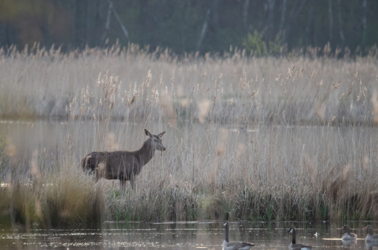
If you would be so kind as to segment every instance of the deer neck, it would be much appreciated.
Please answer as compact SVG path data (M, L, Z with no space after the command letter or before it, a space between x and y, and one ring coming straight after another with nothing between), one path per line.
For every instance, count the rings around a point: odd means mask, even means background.
M293 229L292 238L292 243L293 245L296 244L296 233L295 229Z
M225 240L228 244L229 240L229 227L228 222L225 227Z
M145 141L142 147L137 152L136 150L136 154L139 158L141 162L142 166L146 164L151 160L154 155L155 151L152 147L150 141L151 140L146 140L148 141Z

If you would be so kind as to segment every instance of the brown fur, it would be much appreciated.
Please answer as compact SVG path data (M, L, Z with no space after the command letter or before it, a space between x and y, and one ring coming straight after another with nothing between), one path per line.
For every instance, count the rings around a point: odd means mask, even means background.
M121 190L122 194L124 192L126 181L130 181L132 188L135 189L135 178L141 171L142 167L148 163L152 158L154 156L155 150L165 151L166 150L162 143L161 138L165 132L163 132L158 135L152 135L146 129L145 131L146 135L150 137L147 139L139 150L131 152L127 151L101 152L92 152L87 155L81 160L81 164L83 171L93 173L96 175L96 183L100 178L111 179L116 179L120 180Z

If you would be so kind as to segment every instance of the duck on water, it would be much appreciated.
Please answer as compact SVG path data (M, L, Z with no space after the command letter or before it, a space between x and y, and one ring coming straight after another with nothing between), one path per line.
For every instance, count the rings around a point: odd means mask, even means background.
M374 242L378 243L378 236L377 234L373 234L373 229L371 225L366 226L368 227L363 228L363 230L367 229L367 233L368 233L365 239L366 242Z
M345 225L339 229L344 229L345 231L345 233L343 234L341 239L344 241L353 241L357 239L357 235L353 233L350 232L350 227L348 225Z
M296 241L296 231L294 227L291 228L287 231L292 234L292 241L289 247L290 249L295 250L307 250L312 249L312 246L308 246L300 244L297 244Z
M225 227L225 238L223 242L222 249L225 250L246 250L251 249L254 245L244 242L229 242L229 226L227 221L224 225Z

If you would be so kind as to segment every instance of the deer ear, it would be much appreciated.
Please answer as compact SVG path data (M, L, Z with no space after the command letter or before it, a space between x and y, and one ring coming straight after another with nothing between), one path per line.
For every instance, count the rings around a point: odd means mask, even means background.
M160 139L165 133L165 131L157 135Z
M146 129L144 129L146 136L152 137L151 133Z

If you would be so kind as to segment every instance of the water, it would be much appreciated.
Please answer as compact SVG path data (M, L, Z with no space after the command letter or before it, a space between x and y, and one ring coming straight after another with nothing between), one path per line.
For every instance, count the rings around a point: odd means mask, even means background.
M35 227L28 230L21 228L12 228L0 224L0 249L121 249L125 248L130 249L220 249L224 238L224 222L166 223L115 223L107 222L92 228L80 229L81 225L76 228L59 228L48 230ZM10 144L14 146L18 155L30 158L33 151L37 149L41 150L45 148L53 154L59 152L59 148L65 140L65 124L58 121L0 121L0 134L7 135ZM314 224L306 223L297 223L297 243L310 245L319 249L339 249L343 248L356 249L378 249L378 246L367 247L364 239L367 234L360 229L369 224L378 229L378 222L348 222L352 229L359 237L357 241L349 245L344 244L340 238L344 232L338 229L346 223L328 223L318 222ZM254 223L230 223L230 241L245 241L253 243L256 249L287 249L291 241L291 235L287 232L291 223L287 222L277 223ZM128 131L122 133L115 131L116 134L127 134L134 129L141 134L139 139L140 143L144 138L140 128L134 125L132 129L127 125ZM358 128L355 137L360 140L361 145L366 145L366 140L359 137L362 132L372 128ZM306 129L311 130L313 128L299 127L307 135ZM89 151L77 152L81 156ZM375 140L368 142L375 146ZM347 131L351 131L355 128L348 128ZM123 145L119 148L130 148ZM376 135L376 133L366 133L370 135ZM308 137L302 137L304 141ZM312 146L308 142L307 147ZM120 126L120 131L124 126ZM378 233L377 229L373 233ZM316 238L315 233L319 234Z
M128 249L220 249L224 238L224 222L213 222L143 223L124 223L106 222L101 225L102 228L88 229L57 229L49 230L34 228L27 231L23 229L12 229L0 224L0 249ZM319 250L324 249L378 249L378 245L370 248L366 245L364 238L366 234L362 229L368 222L349 222L352 229L359 237L357 241L349 245L343 243L340 238L344 231L338 229L344 224L338 223L331 224L320 222L316 224L304 223L296 223L297 233L297 243L310 245ZM291 241L291 236L287 231L291 224L287 222L277 223L230 223L230 241L246 241L255 244L254 249L287 249ZM374 228L378 228L378 222L370 223ZM319 234L316 238L315 233Z
M34 121L12 120L0 120L0 135L8 137L7 138L8 143L14 146L18 154L21 155L40 148L40 147L45 148L52 150L56 148L61 143L64 138L62 138L62 131L64 128L64 122L39 120Z
M67 121L43 120L0 120L0 136L6 136L8 144L14 146L15 152L18 156L27 157L31 157L33 150L45 150L54 155L58 154L62 146L66 141ZM308 148L317 141L308 138L312 135L319 139L330 138L335 141L336 146L339 140L344 145L346 141L353 141L357 140L355 148L364 145L370 147L375 146L378 140L376 128L366 127L349 127L339 128L335 127L295 126L278 126L276 132L284 137L279 139L285 141L284 144L290 139L286 138L287 131L290 131L290 135L295 132L296 139L304 143ZM130 149L128 142L134 140L140 142L137 146L145 139L144 133L142 129L146 125L124 122L111 122L110 130L116 137L117 150ZM75 145L81 150L84 148L88 151L79 152L82 156L94 149L92 144L98 143L95 141L88 142L88 136L92 141L97 130L93 128L95 123L91 121L86 121L82 122L76 121L71 123L75 128L84 133L80 133L78 141ZM264 137L273 132L269 129L262 129L260 132L258 128L244 130L238 125L220 125L214 127L225 128L231 133L241 131L247 132L250 136L247 141L256 140L252 135L257 134ZM168 145L169 134L175 134L177 138L182 138L184 133L179 133L174 129L168 127L164 127L150 132L157 133L166 129L167 133L164 138L164 142ZM190 133L193 130L202 129L201 136L208 131L199 124L195 125L192 124ZM98 147L104 150L105 144ZM83 146L80 141L87 142ZM177 143L176 139L171 143ZM128 137L128 141L123 139ZM261 138L258 138L260 143Z

